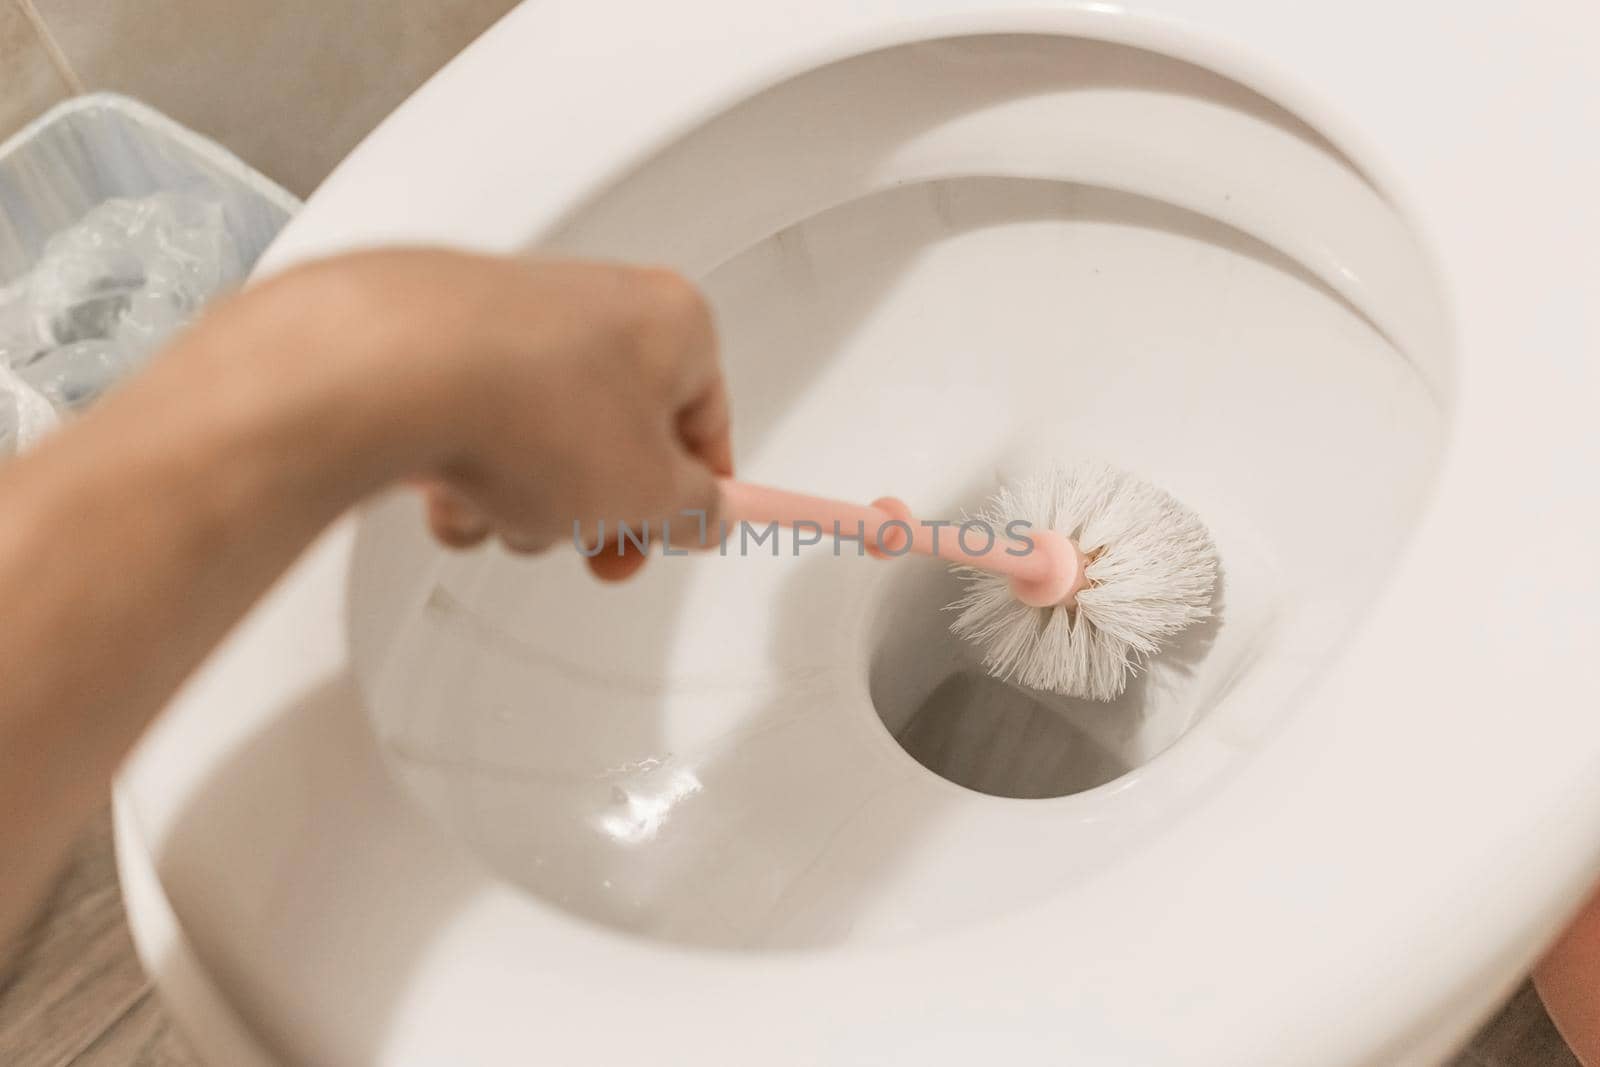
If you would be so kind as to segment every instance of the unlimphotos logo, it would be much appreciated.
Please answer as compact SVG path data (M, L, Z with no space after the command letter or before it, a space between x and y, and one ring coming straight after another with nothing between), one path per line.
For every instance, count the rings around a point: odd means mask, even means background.
M791 556L829 541L834 557L846 554L845 544L853 545L853 555L901 556L910 552L914 536L913 523L891 518L870 531L863 521L850 526L835 521L830 528L803 519L788 526L789 538L782 537L785 527L776 522L718 521L713 529L704 510L681 511L680 516L690 521L674 527L674 520L632 522L598 520L591 536L580 520L573 523L573 542L583 556L594 558L610 547L621 556L630 548L646 553L659 539L664 556L686 556L692 551L686 544L708 549L715 545L718 556L781 555L786 547ZM932 548L937 553L941 536L954 537L963 555L980 557L999 550L1010 556L1027 556L1034 550L1035 542L1027 534L1033 525L1025 520L1009 521L1001 532L982 518L957 522L953 520L917 520L916 527L929 532ZM682 533L692 532L692 538L672 537L675 527Z

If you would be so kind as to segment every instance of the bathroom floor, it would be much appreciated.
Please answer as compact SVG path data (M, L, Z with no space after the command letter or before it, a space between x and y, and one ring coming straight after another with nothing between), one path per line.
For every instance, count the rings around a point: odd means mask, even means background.
M154 989L139 967L128 933L115 873L109 813L105 813L81 840L73 864L59 884L49 910L35 929L14 973L0 973L0 1062L13 1067L202 1067L163 1012ZM1548 1019L1531 985L1524 984L1448 1067L1579 1067Z
M81 838L72 865L58 884L49 908L26 941L14 971L0 973L0 1063L22 1067L201 1067L164 1014L155 992L138 963L128 931L115 869L109 810Z

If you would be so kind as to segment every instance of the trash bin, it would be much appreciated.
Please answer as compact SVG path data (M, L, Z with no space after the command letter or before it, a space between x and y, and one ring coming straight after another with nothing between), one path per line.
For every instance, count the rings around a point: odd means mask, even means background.
M101 277L79 278L86 285L106 284L106 300L84 307L74 321L36 324L40 308L28 299L37 282L52 239L106 213L109 201L125 201L173 216L200 204L207 213L203 222L229 244L229 282L241 280L300 205L297 199L220 146L135 101L115 94L91 94L59 105L0 145L0 458L29 443L63 412L99 389L68 399L29 386L27 368L42 358L77 358L67 344L104 345L91 328L125 309L126 295L145 281L137 276L119 290ZM187 305L178 316L158 317L144 329L149 349L193 315ZM37 326L44 337L31 352L5 341ZM110 378L122 373L137 361L102 361ZM80 354L90 361L104 354L90 347ZM138 275L137 264L123 273Z

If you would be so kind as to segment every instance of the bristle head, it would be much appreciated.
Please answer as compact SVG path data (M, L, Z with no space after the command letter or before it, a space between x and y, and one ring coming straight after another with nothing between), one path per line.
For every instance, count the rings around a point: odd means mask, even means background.
M951 607L958 613L951 630L983 647L985 665L994 675L1033 688L1102 702L1117 698L1146 659L1159 651L1174 635L1209 616L1218 562L1212 540L1195 514L1162 490L1105 464L1085 464L1051 466L998 491L978 517L1000 530L1020 519L1036 529L1051 529L1070 537L1091 560L1086 572L1090 585L1077 595L1076 607L1029 607L1013 598L1006 579L962 566L966 594Z

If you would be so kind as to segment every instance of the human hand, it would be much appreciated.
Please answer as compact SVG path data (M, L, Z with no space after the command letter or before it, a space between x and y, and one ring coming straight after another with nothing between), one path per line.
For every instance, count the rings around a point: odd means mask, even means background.
M732 473L728 408L710 314L696 287L671 272L606 264L508 259L429 250L360 253L299 268L262 288L261 303L289 297L328 333L306 374L334 377L349 409L363 411L383 454L399 456L390 470L422 487L433 533L450 547L469 547L495 535L516 552L538 552L574 536L574 522L590 537L603 520L611 543L588 562L603 579L624 579L644 562L632 545L619 553L613 540L619 520L659 536L661 519L676 519L674 537L700 528L680 512L699 509L714 529L718 499L715 477Z

